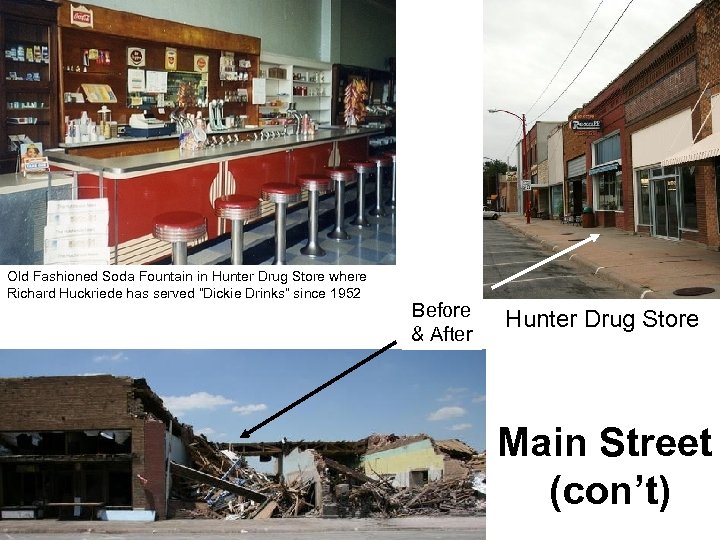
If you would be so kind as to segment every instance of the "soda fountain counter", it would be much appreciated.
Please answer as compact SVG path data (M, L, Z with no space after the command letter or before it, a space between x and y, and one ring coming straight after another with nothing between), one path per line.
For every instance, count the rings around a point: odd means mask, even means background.
M52 169L77 172L79 198L95 198L100 196L98 171L102 171L103 196L107 197L110 212L109 243L113 264L135 264L150 263L170 254L170 245L152 236L154 217L167 211L196 211L207 217L207 241L230 231L230 224L216 217L213 206L215 199L222 195L236 193L260 197L261 187L266 182L295 182L299 174L322 173L325 166L368 158L369 137L381 133L383 129L361 128L320 129L308 136L291 135L262 140L250 140L212 145L196 151L182 151L178 148L137 155L100 158L66 153L62 150L46 151ZM263 202L260 219L272 215L275 205Z

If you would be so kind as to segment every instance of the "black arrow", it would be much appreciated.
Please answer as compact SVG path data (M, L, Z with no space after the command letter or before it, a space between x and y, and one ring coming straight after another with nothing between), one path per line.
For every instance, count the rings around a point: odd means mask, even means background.
M252 433L284 414L298 405L347 375L391 348L397 344L396 339L386 346L375 352L315 389L305 395L292 403L257 425L249 429L245 429L240 436L242 438L249 438Z

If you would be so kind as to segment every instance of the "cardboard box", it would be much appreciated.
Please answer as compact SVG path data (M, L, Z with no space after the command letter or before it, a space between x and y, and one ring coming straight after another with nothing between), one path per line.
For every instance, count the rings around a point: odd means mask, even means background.
M287 75L287 73L286 69L278 67L273 67L268 69L268 77L271 78L285 79Z

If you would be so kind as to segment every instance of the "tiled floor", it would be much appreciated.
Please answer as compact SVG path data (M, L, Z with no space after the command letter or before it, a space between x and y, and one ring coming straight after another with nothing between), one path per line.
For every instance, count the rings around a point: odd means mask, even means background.
M386 217L374 218L367 215L367 211L374 208L375 194L374 183L370 182L366 185L366 216L371 225L361 230L348 224L356 217L356 189L352 185L346 194L345 215L345 230L350 236L349 240L339 241L327 238L327 233L334 228L334 194L325 197L320 201L319 210L320 215L318 241L327 254L322 257L313 258L299 254L300 250L307 242L307 206L301 205L287 215L287 243L286 260L288 265L351 265L396 264L396 225L395 212L386 206ZM255 226L248 226L244 236L244 265L265 264L272 264L274 257L274 220L269 220ZM188 264L229 264L230 242L229 238L194 253L189 253ZM390 194L387 188L383 193Z

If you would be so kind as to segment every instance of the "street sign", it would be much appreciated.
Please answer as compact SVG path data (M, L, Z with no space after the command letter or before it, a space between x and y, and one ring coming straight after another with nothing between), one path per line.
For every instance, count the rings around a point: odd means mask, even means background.
M529 180L523 180L522 179L521 184L522 191L531 191L531 181Z

